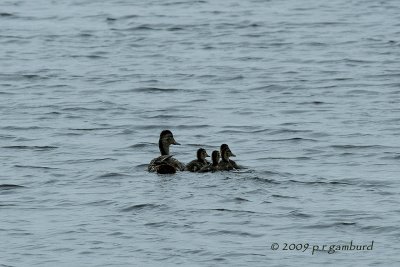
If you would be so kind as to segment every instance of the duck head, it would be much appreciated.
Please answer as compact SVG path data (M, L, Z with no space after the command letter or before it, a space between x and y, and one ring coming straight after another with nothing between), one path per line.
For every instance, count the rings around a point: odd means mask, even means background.
M222 144L220 148L222 160L227 161L229 160L229 157L235 157L235 154L232 153L228 145L226 144Z
M159 148L161 153L161 155L169 155L169 146L172 145L181 145L177 142L176 142L171 131L169 130L163 130L160 134L159 144Z
M212 152L212 164L213 166L217 166L219 162L220 158L220 152L216 150Z
M201 148L197 150L197 157L198 161L202 162L206 162L206 157L210 157L209 156L206 151L205 149Z

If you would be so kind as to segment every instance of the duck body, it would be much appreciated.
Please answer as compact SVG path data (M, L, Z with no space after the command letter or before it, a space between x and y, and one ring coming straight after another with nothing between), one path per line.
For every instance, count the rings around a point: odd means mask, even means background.
M227 171L232 170L239 169L238 165L232 160L228 159L229 160L221 160L218 165L218 167L220 170L224 170Z
M186 170L192 172L196 172L203 168L203 167L208 166L209 162L205 161L206 162L201 162L197 160L194 160L190 162L186 165Z
M197 159L190 162L186 165L186 170L192 172L197 172L203 168L204 167L209 165L209 163L206 159L206 157L209 157L205 149L201 148L197 150Z
M239 169L241 168L236 164L237 163L229 158L231 157L235 157L235 156L231 151L228 145L224 144L222 144L220 149L221 153L221 160L218 164L218 168L221 170L227 171Z
M176 173L177 170L181 171L185 169L185 165L180 162L174 158L173 159L173 155L163 155L153 159L150 163L148 167L148 171L151 172L156 172L161 174L165 174L172 173L170 174Z
M220 154L219 151L213 151L212 154L212 163L205 166L201 169L198 171L202 173L205 172L215 172L220 170L219 166L218 166L220 158Z
M161 131L159 142L159 148L162 156L155 158L149 163L148 168L148 172L156 172L162 174L172 174L177 172L175 171L181 171L185 170L185 165L172 157L174 156L169 154L169 145L181 145L176 142L173 136L171 131L167 130Z

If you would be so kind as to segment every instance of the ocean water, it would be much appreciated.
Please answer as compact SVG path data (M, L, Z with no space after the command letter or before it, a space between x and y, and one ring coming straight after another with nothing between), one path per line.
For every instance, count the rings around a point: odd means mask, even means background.
M319 1L303 0L234 0L218 1L160 0L58 1L1 0L0 8L0 266L398 266L400 259L400 141L400 1L344 0ZM146 172L146 166L158 153L158 136L163 129L170 129L181 146L172 146L171 151L177 159L187 163L195 158L195 151L202 146L210 153L224 143L229 143L238 163L247 167L244 171L197 174L182 172L172 175L159 175ZM363 250L351 249L350 245L364 245ZM339 250L347 244L350 250Z

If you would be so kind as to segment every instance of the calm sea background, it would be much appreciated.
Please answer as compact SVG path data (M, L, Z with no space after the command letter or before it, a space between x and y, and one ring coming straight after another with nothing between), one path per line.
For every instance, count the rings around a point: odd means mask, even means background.
M154 0L74 0L1 0L0 5L0 266L347 266L399 266L400 236L400 1L344 0L317 1L307 0L228 0L224 1ZM194 159L196 150L202 146L210 153L224 143L229 143L238 163L247 167L246 171L198 174L183 172L173 175L158 175L146 172L146 166L158 153L158 137L162 129L170 129L182 145L170 148L176 158L184 162ZM345 245L351 242L360 245L374 244L371 251L311 252L312 245ZM284 243L310 245L306 251L284 250ZM279 245L278 251L270 249L274 242Z

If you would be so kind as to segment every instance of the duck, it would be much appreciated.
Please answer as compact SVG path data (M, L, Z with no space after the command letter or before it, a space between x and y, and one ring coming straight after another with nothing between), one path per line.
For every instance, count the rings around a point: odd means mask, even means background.
M226 144L222 144L220 148L221 158L221 160L218 165L219 170L223 170L226 171L240 169L240 168L236 163L236 162L228 158L231 157L236 157L236 155L232 153L228 145Z
M220 152L216 150L215 149L212 153L212 163L208 165L203 167L203 168L198 171L200 172L214 172L220 170L220 168L218 166L220 159Z
M201 148L197 150L197 159L192 161L186 165L186 170L192 172L196 172L208 165L209 165L209 163L206 159L206 157L210 157L209 156L204 148Z
M148 172L156 172L162 174L172 174L177 172L175 171L181 171L185 170L185 165L174 158L169 153L169 149L170 145L180 145L180 143L176 142L172 133L170 130L164 130L160 133L159 144L159 148L161 156L155 158L149 163L148 168Z

